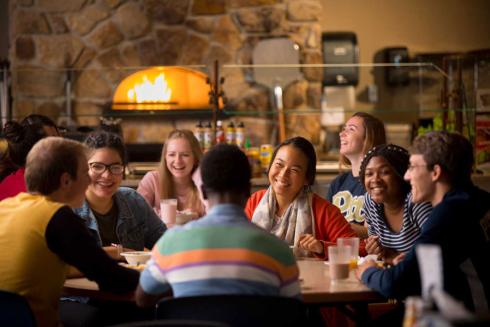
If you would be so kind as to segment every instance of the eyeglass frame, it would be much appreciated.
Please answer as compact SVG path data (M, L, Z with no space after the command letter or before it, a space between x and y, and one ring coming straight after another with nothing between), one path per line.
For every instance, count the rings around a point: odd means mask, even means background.
M410 164L407 167L407 171L414 171L412 170L418 167L429 167L429 165L427 164L418 164L414 165Z
M124 164L118 163L113 163L108 165L101 162L92 162L88 164L91 171L99 175L102 175L104 172L109 171L112 175L119 176L124 174L125 166ZM100 172L97 172L93 170L93 165L95 164L104 166L104 170ZM112 170L113 166L114 168L115 166L119 166L122 167L122 171L119 173L114 173Z

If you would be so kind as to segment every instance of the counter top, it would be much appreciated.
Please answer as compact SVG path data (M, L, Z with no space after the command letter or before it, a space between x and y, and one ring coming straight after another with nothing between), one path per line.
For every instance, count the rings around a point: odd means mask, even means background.
M329 184L338 174L334 173L321 173L316 175L316 180L315 184L313 188L315 192L322 196L326 196L326 192ZM475 184L486 191L490 192L490 175L486 174L485 175L475 174L472 178ZM264 174L264 177L252 178L252 192L253 192L259 189L267 187L269 185L267 177ZM143 176L137 175L127 175L126 178L122 182L122 186L137 188L139 181Z

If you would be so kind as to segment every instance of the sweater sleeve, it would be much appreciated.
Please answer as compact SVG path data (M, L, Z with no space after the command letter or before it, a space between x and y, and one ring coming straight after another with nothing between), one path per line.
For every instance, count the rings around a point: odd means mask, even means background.
M337 238L342 237L357 237L357 235L350 225L345 219L338 208L334 205L315 194L313 200L313 213L315 217L316 227L316 238L324 243L324 259L328 258L328 246L336 244ZM361 254L364 250L365 249L360 249Z
M404 260L396 265L386 269L381 269L373 267L368 268L362 275L361 278L362 282L370 288L379 292L385 297L398 298L403 298L412 294L420 294L421 288L417 259L415 253L415 249L413 248L408 253Z
M251 220L255 210L266 191L267 190L259 190L250 196L250 197L247 201L245 208L245 213L249 220Z
M127 269L119 265L107 255L103 249L99 247L96 241L90 234L80 218L72 210L67 207L61 207L54 215L46 227L45 237L49 249L55 253L65 262L76 267L89 279L97 282L101 290L117 292L122 292L133 291L137 286L139 275L137 271L131 269Z

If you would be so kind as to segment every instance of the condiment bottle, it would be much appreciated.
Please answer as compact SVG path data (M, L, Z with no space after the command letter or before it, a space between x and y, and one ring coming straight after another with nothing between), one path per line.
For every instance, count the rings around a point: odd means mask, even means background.
M235 130L235 143L239 148L243 149L245 145L245 130L244 123L242 122L240 122L237 126Z
M229 144L235 144L235 127L232 121L227 126L225 134L226 143Z
M206 151L210 149L213 145L214 137L212 129L211 124L209 121L204 128L204 151Z
M204 129L201 121L199 121L195 128L194 133L195 136L202 150L205 146L204 143Z
M222 125L222 121L220 120L218 120L216 124L217 124L216 129L216 136L215 143L217 144L226 142L225 141L225 133Z

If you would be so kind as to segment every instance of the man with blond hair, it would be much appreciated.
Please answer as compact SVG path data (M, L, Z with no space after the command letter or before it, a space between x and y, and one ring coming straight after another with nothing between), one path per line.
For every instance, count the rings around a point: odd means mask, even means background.
M28 191L0 202L0 289L19 294L25 297L33 312L38 326L59 326L58 304L68 265L76 266L88 279L96 281L102 290L117 292L126 292L134 290L137 284L139 275L137 271L121 267L102 250L91 236L79 217L71 209L82 205L89 180L85 146L78 142L57 137L48 137L38 142L29 153L27 158L25 176Z

